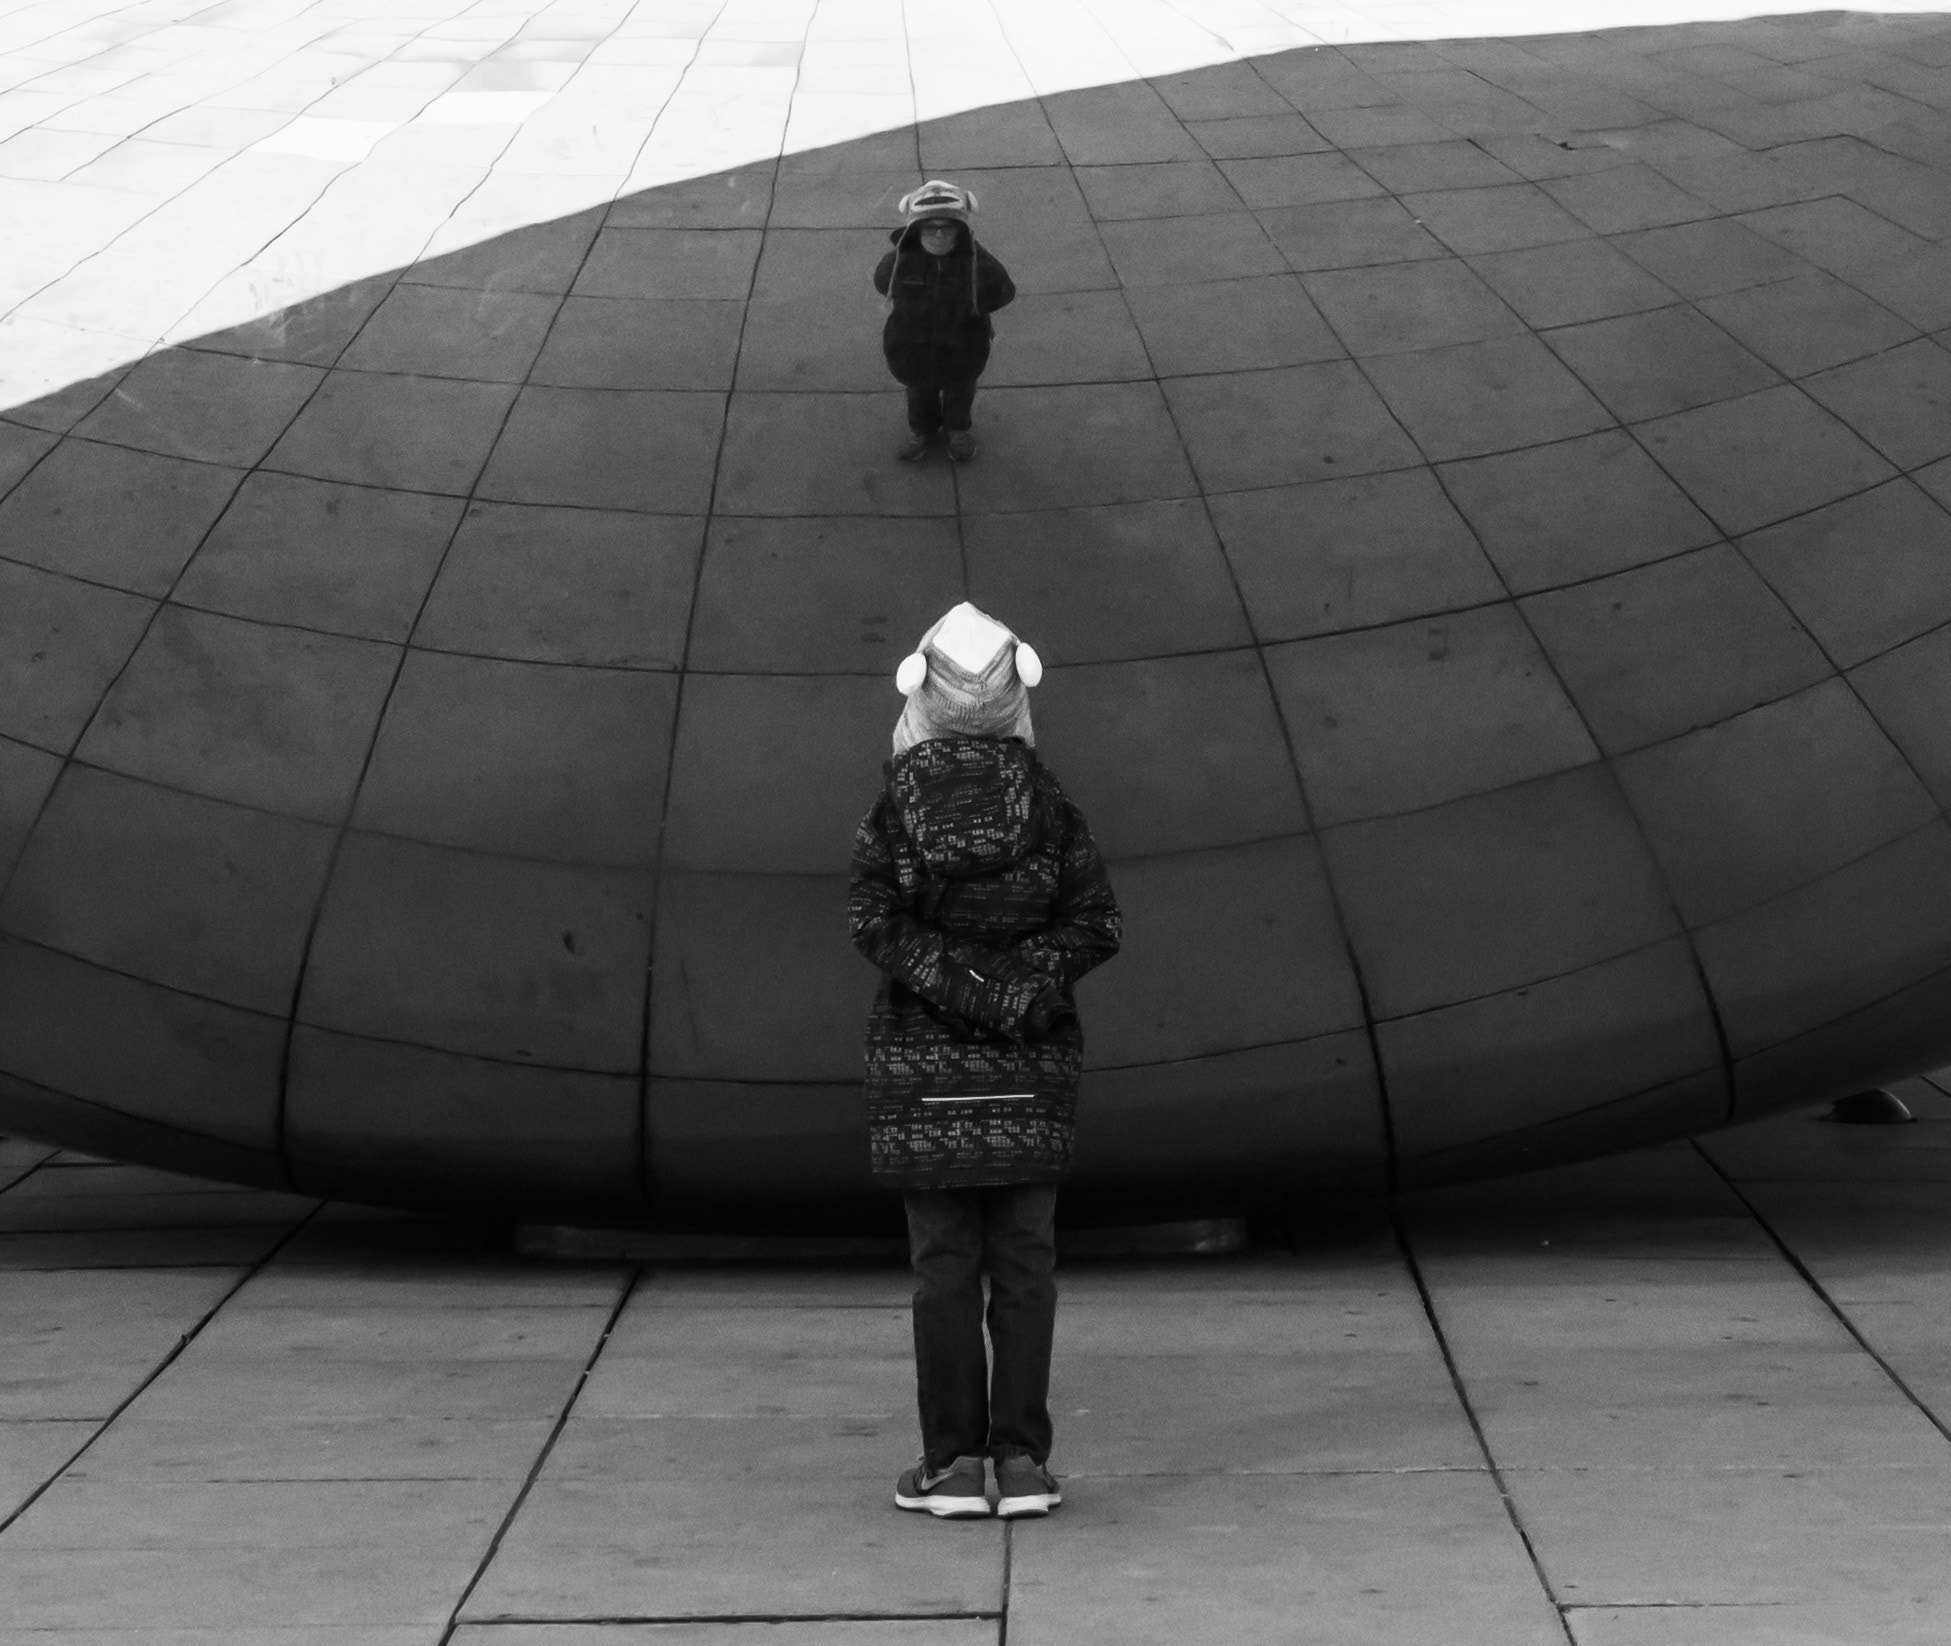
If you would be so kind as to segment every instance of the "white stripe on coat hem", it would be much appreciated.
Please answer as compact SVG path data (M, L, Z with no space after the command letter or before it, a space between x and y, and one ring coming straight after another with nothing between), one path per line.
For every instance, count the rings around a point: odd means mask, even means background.
M1021 1100L1033 1099L1037 1094L1030 1092L1022 1093L967 1094L944 1096L924 1096L918 1100L923 1103L947 1103Z

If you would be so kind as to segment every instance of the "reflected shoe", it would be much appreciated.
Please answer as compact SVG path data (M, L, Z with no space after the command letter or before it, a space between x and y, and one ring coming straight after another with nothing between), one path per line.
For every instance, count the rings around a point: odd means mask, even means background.
M998 1460L995 1465L999 1497L996 1512L1002 1518L1043 1516L1063 1501L1057 1481L1046 1468L1023 1455L1009 1455Z
M898 1508L949 1518L987 1517L991 1513L982 1457L961 1456L943 1470L929 1470L924 1459L899 1477L894 1498Z
M897 459L904 462L915 462L925 455L931 442L931 436L925 433L911 432L896 450Z
M972 430L952 431L948 437L948 451L952 460L958 463L963 463L973 460L977 451L977 445Z

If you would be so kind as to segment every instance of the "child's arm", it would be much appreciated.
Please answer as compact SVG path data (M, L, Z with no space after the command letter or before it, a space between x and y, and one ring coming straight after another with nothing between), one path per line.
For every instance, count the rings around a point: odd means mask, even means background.
M1119 951L1123 924L1105 865L1082 814L1066 799L1064 803L1064 835L1057 896L1050 923L1011 945L1013 953L1039 973L1051 979L1067 992L1081 977Z
M884 297L888 295L897 253L891 250L882 256L873 273L872 280L877 293Z
M977 247L977 311L982 314L989 314L1008 305L1017 293L1005 266L987 250Z
M884 798L861 823L856 835L849 900L849 924L852 941L868 960L932 1005L972 1023L1021 1039L1039 1003L1046 1015L1057 1003L1048 998L1054 987L1048 976L1012 953L956 939L923 924L905 907L883 826Z

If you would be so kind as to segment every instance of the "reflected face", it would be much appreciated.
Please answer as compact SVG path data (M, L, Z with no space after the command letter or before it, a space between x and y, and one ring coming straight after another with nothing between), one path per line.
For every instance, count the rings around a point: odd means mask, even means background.
M953 249L957 238L954 224L946 222L931 221L924 224L920 230L919 239L922 249L930 255L939 257L945 255Z

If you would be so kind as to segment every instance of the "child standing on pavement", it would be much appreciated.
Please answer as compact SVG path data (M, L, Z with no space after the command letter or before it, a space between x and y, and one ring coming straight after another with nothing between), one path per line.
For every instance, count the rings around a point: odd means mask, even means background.
M938 433L947 431L950 458L964 463L976 454L971 418L976 383L988 359L993 332L990 314L1011 302L1016 292L1004 265L976 242L969 223L977 203L972 192L933 179L898 202L906 221L891 236L895 249L883 255L872 276L876 290L889 300L882 344L891 372L907 388L909 436L896 451L902 461L918 460Z
M868 1025L866 1093L872 1171L904 1194L916 1286L912 1314L923 1455L897 1482L896 1506L950 1518L990 1514L985 1461L994 1462L1000 1516L1044 1515L1062 1499L1046 1464L1053 1438L1047 1395L1056 1308L1054 1222L1058 1183L1068 1170L1083 1041L1071 992L1078 979L1118 950L1122 924L1104 865L1083 817L1035 753L1027 693L1043 672L1034 650L966 601L932 627L895 677L908 702L896 726L885 788L856 832L849 911L852 941L884 974ZM986 1314L993 1368L985 1358L983 1276L990 1284Z

